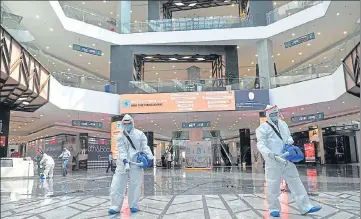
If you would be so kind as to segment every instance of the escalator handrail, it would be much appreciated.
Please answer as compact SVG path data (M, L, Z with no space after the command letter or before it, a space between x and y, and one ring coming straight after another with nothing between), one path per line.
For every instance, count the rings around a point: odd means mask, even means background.
M225 149L224 144L225 144L221 136L219 136L219 137L221 144L220 144L225 153L230 164L231 165L232 165L232 161L228 153ZM212 138L215 138L212 134L210 130L209 132Z

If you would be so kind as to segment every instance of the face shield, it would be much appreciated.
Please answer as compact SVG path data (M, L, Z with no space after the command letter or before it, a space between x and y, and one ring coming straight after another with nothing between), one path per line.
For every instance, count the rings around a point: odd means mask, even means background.
M123 128L125 131L129 133L130 132L131 132L134 126L132 121L130 120L124 120L122 123Z

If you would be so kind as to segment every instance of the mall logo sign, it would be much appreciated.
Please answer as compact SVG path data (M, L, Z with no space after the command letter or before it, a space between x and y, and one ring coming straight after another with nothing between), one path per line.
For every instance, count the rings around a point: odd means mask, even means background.
M269 103L269 91L267 90L252 90L248 91L242 90L238 90L240 91L235 91L235 106L236 110L242 111L253 110L264 110Z

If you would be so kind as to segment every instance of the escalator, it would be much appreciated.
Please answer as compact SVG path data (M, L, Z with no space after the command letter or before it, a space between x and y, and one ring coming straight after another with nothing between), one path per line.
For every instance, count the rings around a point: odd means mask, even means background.
M217 136L217 133L214 131L210 131L211 136L214 138L215 138L219 137L220 141L220 148L222 159L223 160L225 165L228 166L232 166L231 155L230 157L229 148L227 144L225 144L225 143L221 136Z

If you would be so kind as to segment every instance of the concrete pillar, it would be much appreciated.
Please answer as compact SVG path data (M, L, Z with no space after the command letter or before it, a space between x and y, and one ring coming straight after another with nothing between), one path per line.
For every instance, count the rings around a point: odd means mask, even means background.
M358 158L358 163L360 163L361 159L361 138L360 131L356 131L355 133L356 139L356 147Z
M118 5L117 6L117 14L120 16L117 16L117 23L116 32L121 33L129 33L131 32L130 28L131 18L131 1L119 1Z
M250 14L252 14L253 24L256 26L266 26L267 24L267 19L266 14L272 10L273 10L273 1L249 1ZM273 21L273 17L272 15L270 20Z
M226 52L225 59L225 64L226 78L228 82L228 83L232 84L232 81L234 84L234 80L238 78L239 78L239 72L238 59L238 55L237 46L225 46L225 54Z
M148 0L148 20L159 20L160 18L160 12L161 4L160 0Z
M131 81L133 81L133 74L134 70L133 61L134 54L130 47L126 46L111 46L111 53L110 76L110 80L114 81L116 84L117 94L120 94L131 93L130 82Z
M275 76L274 65L274 60L272 56L273 54L273 42L267 39L264 39L257 42L257 48L258 62L259 70L260 84L261 88L267 89L270 88L271 82L270 84L270 79L274 77Z
M10 107L0 104L0 122L1 120L0 127L0 143L1 141L0 150L0 157L7 157L8 147L9 128L10 124Z

